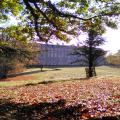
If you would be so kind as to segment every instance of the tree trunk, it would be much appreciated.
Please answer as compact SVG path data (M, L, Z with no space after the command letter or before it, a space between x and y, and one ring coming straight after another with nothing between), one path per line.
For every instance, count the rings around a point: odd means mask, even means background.
M86 74L86 78L90 78L91 77L96 76L96 74L95 67L90 67L92 68L87 67L89 68L85 68ZM90 72L90 70L91 70L91 71Z
M7 72L7 67L3 62L3 65L0 69L0 79L6 79L7 77L8 70Z
M3 73L0 73L0 79L6 79L7 77L7 75Z
M89 73L89 77L93 77L93 70L92 69L93 65L93 61L92 56L93 58L92 53L92 43L90 43L89 50L89 71L88 69ZM89 41L92 42L92 40Z
M89 67L89 77L93 77L93 71L92 67Z

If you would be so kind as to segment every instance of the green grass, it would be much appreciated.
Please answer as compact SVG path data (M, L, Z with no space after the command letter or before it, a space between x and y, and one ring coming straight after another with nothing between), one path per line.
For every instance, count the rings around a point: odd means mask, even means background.
M97 67L96 71L97 71L98 76L113 76L120 77L120 68L112 67L108 67L105 66L101 67Z
M16 86L23 85L31 83L38 83L44 81L54 81L69 80L73 80L81 78L85 78L85 68L83 67L62 67L54 69L50 68L43 68L43 72L41 72L39 68L36 68L28 69L24 72L25 74L26 75L21 75L21 80L17 81L2 82L1 80L0 84L0 87L11 86ZM96 67L97 77L120 77L120 68L116 68L103 66L101 67ZM34 78L31 80L24 80L24 76L31 76Z

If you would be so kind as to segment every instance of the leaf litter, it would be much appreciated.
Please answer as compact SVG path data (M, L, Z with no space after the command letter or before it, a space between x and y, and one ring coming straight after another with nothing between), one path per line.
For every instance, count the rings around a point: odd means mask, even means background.
M118 79L111 79L107 78L109 79L99 79L81 80L75 81L59 82L48 84L40 84L32 86L33 85L28 86L14 87L10 87L0 88L0 99L10 99L11 104L12 103L21 104L37 105L37 104L46 102L48 103L52 103L56 102L60 100L66 100L66 102L64 106L61 107L68 108L71 106L76 106L81 104L81 105L85 106L85 109L82 115L81 116L82 119L94 118L108 116L115 116L120 115L120 80ZM50 109L46 112L48 113L53 110L51 110Z

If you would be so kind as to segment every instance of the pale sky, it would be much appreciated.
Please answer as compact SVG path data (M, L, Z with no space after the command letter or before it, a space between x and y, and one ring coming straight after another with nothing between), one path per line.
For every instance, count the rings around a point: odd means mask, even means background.
M106 42L104 46L102 47L106 50L109 50L110 52L115 53L118 51L116 50L120 50L120 28L116 30L110 29L112 28L107 28L107 30L105 34L104 33L103 37L106 38Z

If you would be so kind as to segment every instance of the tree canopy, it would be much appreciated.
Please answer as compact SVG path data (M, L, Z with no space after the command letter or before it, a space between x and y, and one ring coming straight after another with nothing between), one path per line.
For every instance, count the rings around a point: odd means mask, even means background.
M73 62L78 62L78 63L86 66L90 69L88 69L88 74L90 74L86 76L88 77L92 77L94 76L93 71L94 70L95 72L95 69L92 69L97 65L98 61L100 64L100 58L104 56L106 54L106 50L105 52L104 50L100 48L100 45L104 44L105 40L99 35L99 31L95 31L93 27L93 29L91 28L92 29L88 31L88 39L87 39L83 42L82 46L79 47L74 50L72 54L75 55L77 55L79 59L76 61Z
M28 28L32 29L34 34L34 32L33 28L34 28L41 42L42 41L47 41L51 38L49 37L55 36L60 39L63 40L68 41L69 37L68 34L71 35L77 35L78 31L81 30L87 30L85 29L91 27L91 23L97 22L95 23L97 24L99 28L101 25L106 25L114 28L117 26L115 21L119 19L116 19L120 13L120 2L117 0L56 0L58 1L50 0L9 0L2 0L0 3L1 4L0 11L1 11L0 16L1 20L6 19L9 14L10 16L10 14L15 16L20 17L22 26L23 25L28 25Z

